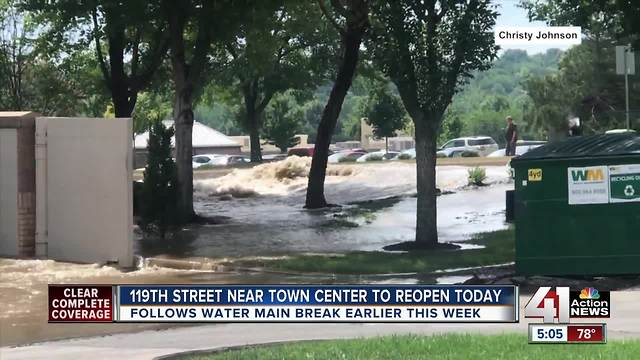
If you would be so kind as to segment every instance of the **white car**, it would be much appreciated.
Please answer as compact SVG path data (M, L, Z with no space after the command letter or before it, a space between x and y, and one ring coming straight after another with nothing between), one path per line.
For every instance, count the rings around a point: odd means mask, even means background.
M416 157L416 152L415 148L411 148L403 151L391 160L393 160L408 159L415 159Z
M355 161L367 153L363 151L355 151L347 150L345 151L341 151L333 154L328 157L328 162L331 163L335 163Z
M516 144L516 156L522 155L527 152L533 149L541 146L547 143L544 141L538 141L522 140L518 140ZM505 157L505 149L499 149L488 155L488 157Z
M192 167L195 169L205 165L213 165L212 161L214 160L212 159L223 156L225 155L215 154L199 154L201 155L196 155L192 157Z
M441 156L451 157L460 156L465 152L473 152L478 154L478 156L486 156L494 151L498 150L498 145L492 137L484 136L477 136L473 137L463 137L450 140L443 145L437 153Z
M395 151L389 151L381 150L374 152L368 153L356 159L356 162L360 162L375 161L372 159L377 158L381 158L381 160L388 160L392 159L400 153Z
M226 166L230 165L246 163L250 162L249 158L245 156L239 155L232 155L210 154L202 154L200 155L193 156L192 161L192 165L194 169L196 169L206 165L215 166Z
M526 145L524 146L516 146L516 156L522 155L530 150L540 146L542 145ZM505 149L500 149L495 151L488 155L486 156L489 157L504 157L505 155Z

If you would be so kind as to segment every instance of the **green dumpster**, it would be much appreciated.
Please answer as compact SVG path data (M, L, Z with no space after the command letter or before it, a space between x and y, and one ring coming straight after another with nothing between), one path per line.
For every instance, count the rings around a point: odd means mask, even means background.
M525 275L587 275L640 274L640 135L626 133L572 138L542 146L513 159L511 163L515 173L516 272Z

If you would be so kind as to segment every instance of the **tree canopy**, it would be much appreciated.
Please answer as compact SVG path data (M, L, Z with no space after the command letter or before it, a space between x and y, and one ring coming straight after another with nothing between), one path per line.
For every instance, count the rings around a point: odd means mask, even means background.
M257 7L253 11L253 15L241 24L238 31L233 38L224 43L224 48L232 60L218 78L229 86L235 87L242 98L242 106L239 110L239 119L241 127L249 133L251 140L251 159L255 162L261 162L260 131L264 110L275 95L291 89L307 90L316 86L324 77L329 57L324 36L328 36L326 29L328 25L321 22L319 9L301 2L288 0L271 6Z
M269 143L279 148L282 153L286 153L287 149L296 145L300 142L299 138L295 136L299 132L300 126L300 120L302 117L302 111L296 105L291 97L284 95L280 95L273 100L266 109L265 118L264 134Z
M407 115L401 100L397 95L391 93L386 82L376 86L371 92L362 110L362 116L366 118L366 122L373 127L373 132L376 137L381 138L385 138L396 136L396 131L404 128L407 119Z
M41 24L38 45L43 53L57 53L61 50L70 54L92 47L95 51L95 57L105 85L110 91L116 117L129 117L134 109L138 93L148 87L154 74L162 62L168 47L168 37L160 3L156 1L143 2L139 1L124 2L111 0L85 1L62 0L53 2L34 0L21 0L20 7L30 12L36 22Z
M372 21L372 35L366 46L372 51L374 65L389 77L396 86L406 109L413 121L415 128L417 179L417 201L416 246L433 247L438 244L436 202L435 163L438 135L443 119L443 115L454 95L475 71L488 69L497 53L492 32L497 14L495 7L488 0L449 1L421 1L399 0L400 1L374 3Z

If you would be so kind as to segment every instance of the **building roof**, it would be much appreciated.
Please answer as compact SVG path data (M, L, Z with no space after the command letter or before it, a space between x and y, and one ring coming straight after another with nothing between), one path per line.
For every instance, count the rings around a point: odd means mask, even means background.
M207 147L239 147L242 145L214 129L196 121L194 121L192 133L192 145L194 148ZM146 149L149 135L148 131L146 132L135 136L134 143L135 149ZM166 120L161 122L167 127L170 127L174 125L174 120ZM175 146L175 137L172 137L172 145Z
M40 116L39 114L34 112L28 111L0 111L0 117L15 117L13 118L20 117L33 117Z
M626 133L622 134L605 134L590 136L568 138L562 141L552 142L529 151L526 153L513 159L511 163L532 159L549 159L572 158L632 155L637 156L640 154L640 136L633 133Z

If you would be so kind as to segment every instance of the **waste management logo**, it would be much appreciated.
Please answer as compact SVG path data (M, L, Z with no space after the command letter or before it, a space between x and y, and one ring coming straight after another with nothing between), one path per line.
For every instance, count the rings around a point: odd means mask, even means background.
M640 202L640 164L627 164L623 165L600 166L584 167L568 167L568 203L571 205L584 204L596 204L630 202Z
M571 170L571 174L572 178L575 183L586 183L597 182L595 183L604 182L605 178L604 172L602 168L579 168Z
M543 318L543 323L553 323L557 320L558 323L569 323L571 318L610 318L610 291L599 291L593 287L583 288L582 290L572 291L567 287L556 287L554 291L552 287L540 287L525 306L525 318Z
M569 204L586 204L609 203L609 188L607 178L609 173L607 166L595 166L591 167L568 167L568 196Z

